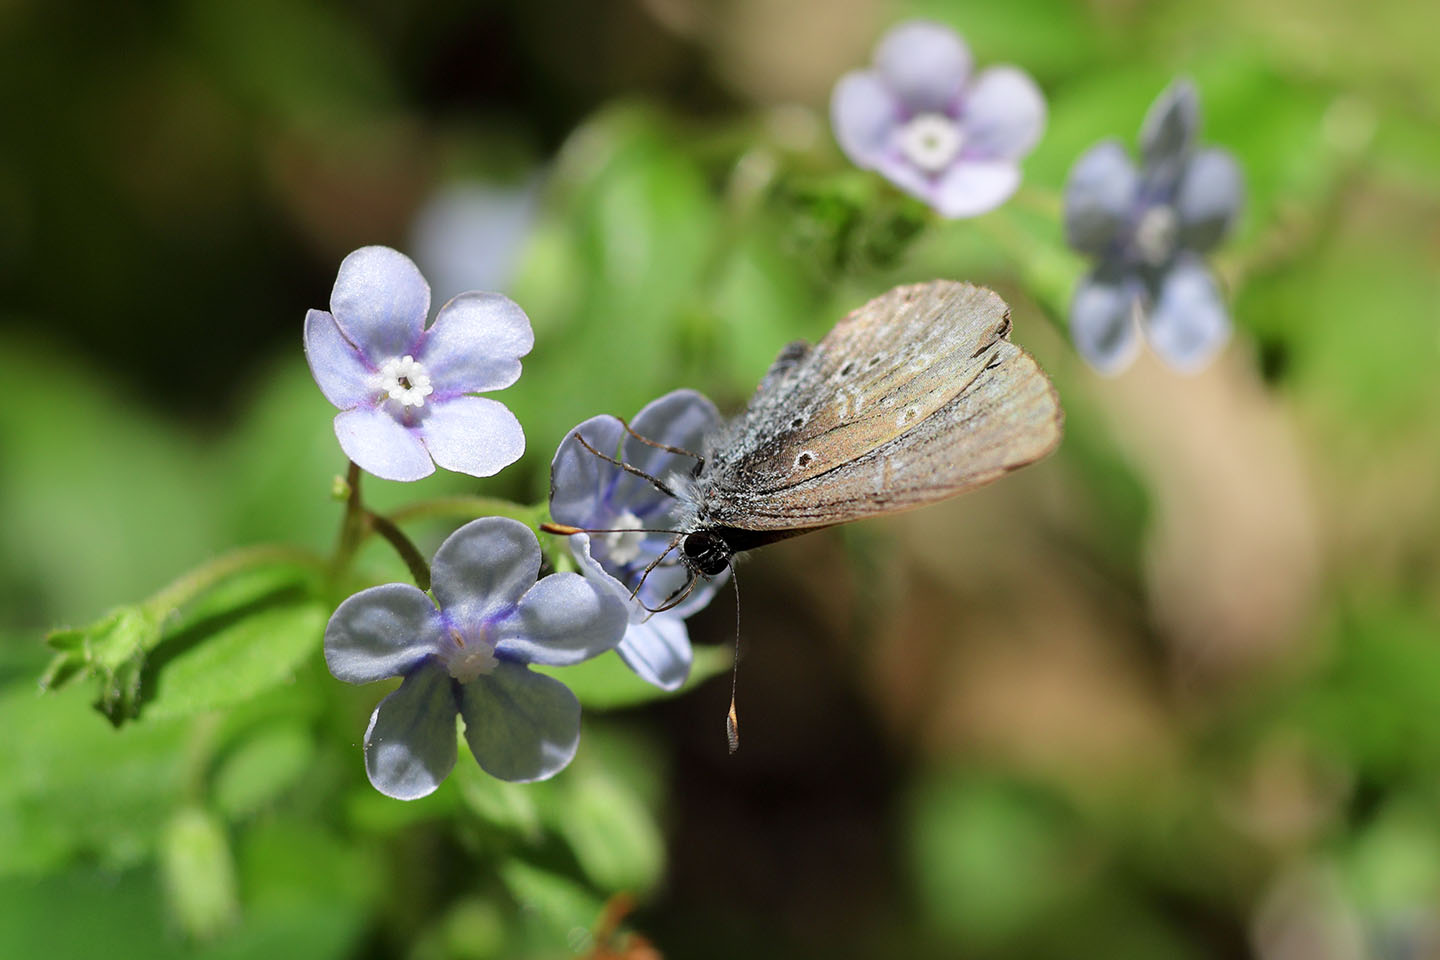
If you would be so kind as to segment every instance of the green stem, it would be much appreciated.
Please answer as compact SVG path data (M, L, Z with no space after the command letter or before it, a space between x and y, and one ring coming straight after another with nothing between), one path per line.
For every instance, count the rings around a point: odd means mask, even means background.
M524 506L504 499L478 496L458 495L419 501L393 511L390 517L396 524L418 519L443 518L470 520L488 516L502 516L517 520L537 530L547 512L546 504Z
M289 562L318 569L324 568L322 559L311 551L286 545L262 544L232 551L215 558L188 572L150 597L145 603L145 607L163 614L181 606L223 580L246 569L276 562Z
M348 567L366 532L366 518L361 497L361 470L355 463L349 462L346 480L348 492L345 510L331 564L331 578L337 581Z
M367 510L365 516L369 527L392 545L406 564L417 586L422 590L429 590L431 581L430 569L427 561L414 544L389 518Z

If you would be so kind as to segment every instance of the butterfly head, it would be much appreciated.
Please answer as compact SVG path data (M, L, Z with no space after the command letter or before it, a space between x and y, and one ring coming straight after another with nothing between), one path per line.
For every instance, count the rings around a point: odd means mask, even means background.
M729 567L733 552L729 544L719 535L702 530L685 534L680 549L687 567L708 578L715 577L722 573Z

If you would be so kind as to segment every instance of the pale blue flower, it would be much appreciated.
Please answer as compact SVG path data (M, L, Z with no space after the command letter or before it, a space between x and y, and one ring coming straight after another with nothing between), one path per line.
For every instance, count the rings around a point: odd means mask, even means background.
M305 321L304 347L313 375L327 399L342 411L334 420L335 432L345 454L362 469L387 480L412 481L432 474L435 466L476 476L489 476L518 459L524 451L524 434L515 416L500 402L471 395L512 385L521 373L520 359L534 346L529 319L514 301L495 293L463 293L445 304L427 330L430 288L410 258L388 247L372 246L354 251L342 261L331 296L331 312L309 310Z
M563 683L527 668L529 664L570 665L611 650L626 631L626 606L610 592L573 573L554 574L536 582L542 556L534 533L524 523L492 516L468 523L443 541L432 563L432 598L409 584L395 583L367 589L345 600L331 617L325 633L325 659L333 675L348 683L367 683L398 676L404 682L375 709L364 737L364 754L368 778L381 793L400 799L416 799L435 791L457 759L456 715L464 718L464 735L479 765L490 775L509 781L532 781L550 777L569 764L578 746L580 703Z
M616 457L661 480L692 473L696 460L655 448L627 433L617 418L605 414L586 421L567 433L552 462L551 518L559 523L581 528L631 531L615 533L573 534L568 543L583 573L627 604L630 624L617 650L623 661L645 681L669 691L680 687L688 676L694 658L684 620L708 604L725 576L697 582L688 596L672 609L652 614L685 587L688 574L673 551L667 564L650 571L634 600L630 597L647 565L666 550L674 535L668 532L642 532L639 528L663 531L676 530L679 503L640 477L628 473L594 455L575 440L576 433L597 450ZM649 440L700 454L722 421L710 400L692 390L678 390L649 403L631 421L632 430Z
M1044 97L1028 74L1012 66L991 67L971 76L972 58L961 37L948 27L927 21L909 21L890 29L875 50L873 69L847 73L834 88L831 105L832 125L840 147L857 166L879 172L902 189L922 199L942 215L952 218L975 216L998 207L1016 190L1021 180L1020 160L1032 150L1044 130L1046 111Z
M1080 354L1101 373L1115 374L1129 366L1139 348L1139 329L1143 329L1152 348L1171 368L1190 373L1204 368L1228 340L1232 326L1219 287L1202 256L1219 244L1236 220L1243 202L1242 176L1232 155L1219 148L1195 148L1200 123L1197 93L1190 83L1180 80L1165 90L1150 108L1141 130L1142 163L1138 171L1120 142L1104 141L1084 153L1072 168L1065 191L1065 229L1070 246L1097 259L1096 266L1077 288L1071 306L1071 333Z

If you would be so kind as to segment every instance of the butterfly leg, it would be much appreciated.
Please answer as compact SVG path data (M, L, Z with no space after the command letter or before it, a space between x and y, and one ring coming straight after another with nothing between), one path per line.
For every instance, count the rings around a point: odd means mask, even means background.
M674 499L678 499L676 493L667 485L657 478L629 464L607 455L593 447L578 431L574 437L587 451L633 475L643 478L652 484L657 490Z
M646 445L675 454L691 458L697 460L696 475L703 468L705 461L704 457L683 448L660 443L647 438L633 430L626 419L617 417L628 434Z

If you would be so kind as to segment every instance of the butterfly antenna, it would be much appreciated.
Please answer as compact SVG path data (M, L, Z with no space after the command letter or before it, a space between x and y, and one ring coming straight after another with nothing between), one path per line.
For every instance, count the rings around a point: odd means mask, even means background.
M646 445L675 454L698 460L698 465L704 467L705 457L679 447L660 443L635 432L624 418L617 418L628 434Z
M738 684L738 669L741 639L740 628L740 599L737 574L733 566L731 570L736 602L736 635L732 668L732 687L729 707L726 718L726 733L729 752L732 756L739 748L738 719L736 704L736 695Z
M605 454L594 447L577 431L573 436L584 448L597 457L618 467L626 472L644 479L650 483L658 490L673 499L678 499L677 494L664 482L632 465Z

